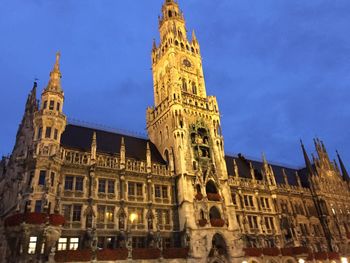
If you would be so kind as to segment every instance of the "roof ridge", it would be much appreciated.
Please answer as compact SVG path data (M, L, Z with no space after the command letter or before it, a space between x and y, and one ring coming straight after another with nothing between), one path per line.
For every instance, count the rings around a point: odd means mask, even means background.
M274 160L268 162L268 163L274 166L278 166L284 168L292 169L296 170L300 170L306 168L303 166L294 166L290 164L289 164L273 161ZM225 156L229 157L233 157L237 158L239 157L238 155L240 154L245 158L248 160L258 162L262 162L260 163L264 162L256 157L254 157L240 153L225 152Z
M91 129L95 129L101 131L113 133L117 134L122 135L133 137L140 139L142 139L149 140L149 139L146 133L133 131L118 128L105 125L101 124L93 123L76 119L74 118L67 118L68 123L66 124L69 125L73 125Z

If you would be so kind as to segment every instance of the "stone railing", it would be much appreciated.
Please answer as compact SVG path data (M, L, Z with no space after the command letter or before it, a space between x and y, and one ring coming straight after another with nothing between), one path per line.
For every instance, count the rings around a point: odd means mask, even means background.
M67 250L57 251L55 254L55 262L91 262L93 259L95 254L97 261L108 261L127 260L129 255L129 250L126 248L119 248L117 249L105 249L94 252L88 249L74 250ZM160 249L156 248L135 248L130 250L130 256L129 260L145 260L160 259L162 255L162 257L166 259L187 259L189 250L186 248L165 248L161 251Z
M170 176L170 172L167 166L166 165L156 164L152 164L152 174L155 175L166 176Z
M61 149L60 156L66 165L67 164L82 165L87 166L92 164L91 156L90 153L73 150ZM121 169L120 162L120 156L111 156L102 154L98 154L95 160L97 167L103 168L116 169ZM127 158L125 165L125 170L129 172L143 173L147 173L147 166L146 161L139 161L131 158ZM170 176L170 172L167 166L162 164L153 163L151 169L152 175Z
M115 169L119 169L120 167L120 161L119 157L115 156L111 156L99 154L98 156L97 154L97 163L96 161L97 167L106 168Z
M83 165L90 165L91 160L90 159L90 154L85 152L81 152L72 150L68 150L64 149L65 150L61 150L61 158L66 164Z
M213 109L210 109L206 98L203 98L186 93L183 92L182 94L182 98L183 104L199 109L209 111L213 111Z
M126 167L125 165L126 171L133 172L142 173L146 173L147 171L146 167L146 163L142 161L138 161L130 159L129 158L126 162Z

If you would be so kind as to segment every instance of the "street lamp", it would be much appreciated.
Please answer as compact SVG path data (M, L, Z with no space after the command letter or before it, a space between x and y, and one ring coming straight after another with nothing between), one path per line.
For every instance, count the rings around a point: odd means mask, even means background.
M305 263L305 260L304 259L300 259L299 258L298 263Z
M348 263L348 259L345 257L341 257L341 263Z

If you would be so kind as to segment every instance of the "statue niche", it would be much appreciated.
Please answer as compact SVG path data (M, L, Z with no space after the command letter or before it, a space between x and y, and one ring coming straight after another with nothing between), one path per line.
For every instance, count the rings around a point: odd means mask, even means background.
M190 134L191 138L191 142L194 153L194 158L200 163L207 163L211 158L210 146L209 133L202 123L197 123L196 125L192 125Z

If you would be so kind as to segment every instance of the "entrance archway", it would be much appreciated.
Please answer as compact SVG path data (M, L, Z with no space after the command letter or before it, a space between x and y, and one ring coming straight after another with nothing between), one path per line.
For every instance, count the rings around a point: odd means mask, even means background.
M223 263L228 262L227 259L228 259L228 255L226 242L222 235L221 235L217 233L213 236L212 241L212 247L209 253L209 258L210 258L209 262L212 263L216 262L217 263Z

